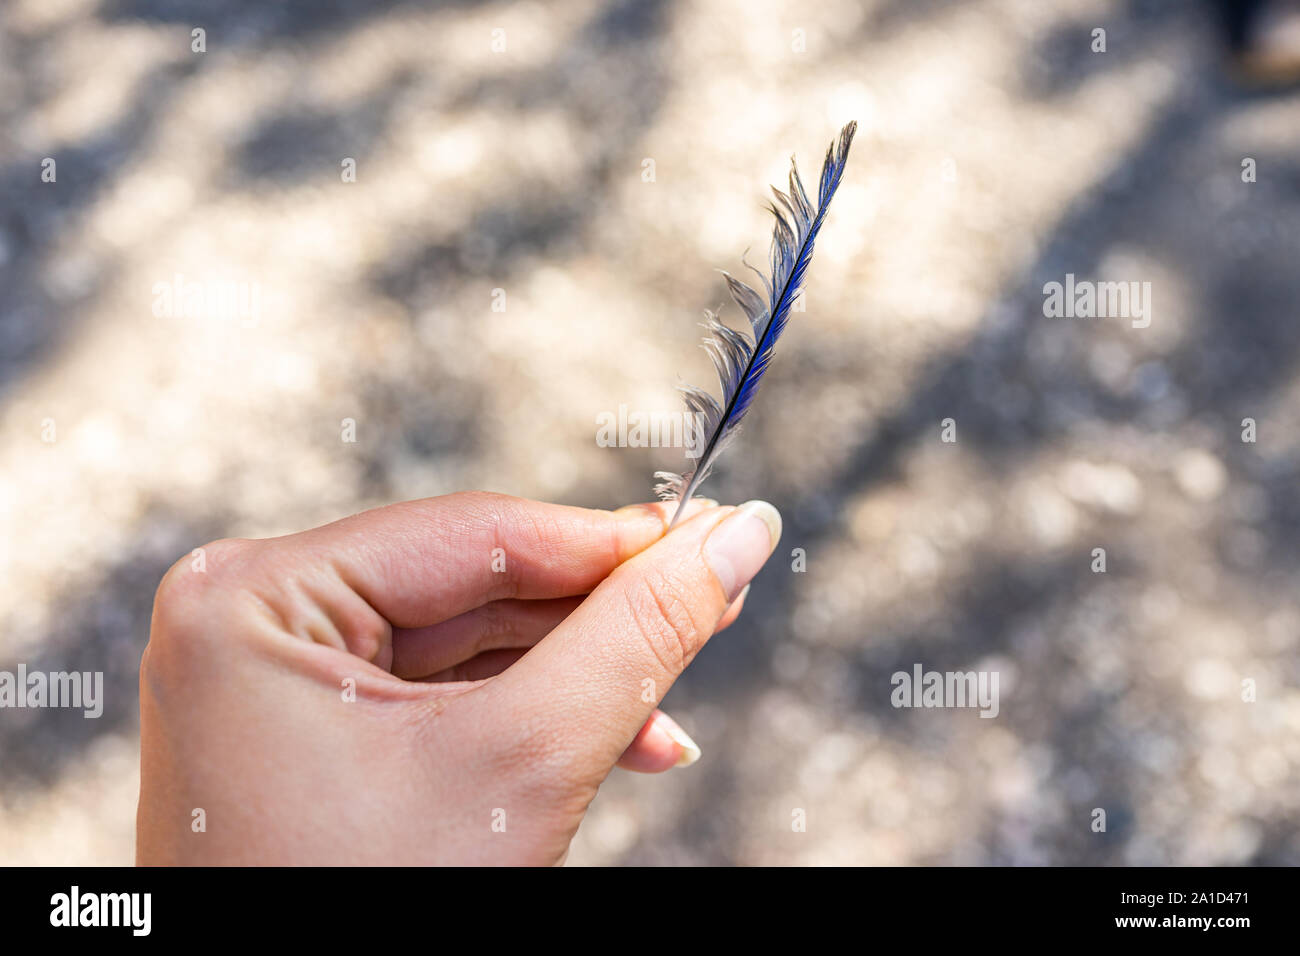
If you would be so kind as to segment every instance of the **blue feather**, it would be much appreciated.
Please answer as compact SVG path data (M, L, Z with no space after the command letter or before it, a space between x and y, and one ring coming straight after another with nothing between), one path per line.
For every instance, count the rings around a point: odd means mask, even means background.
M776 202L768 205L776 220L770 256L770 278L757 271L765 296L726 272L722 273L732 296L748 318L753 339L721 323L713 312L706 312L703 325L710 334L703 342L715 365L723 395L721 403L707 391L691 386L681 386L687 408L698 425L703 450L687 473L656 472L656 492L661 498L680 502L671 524L675 523L733 436L757 394L758 386L771 361L774 348L788 322L813 253L814 244L830 202L840 182L857 125L853 121L843 128L837 141L828 148L821 174L816 207L811 204L792 158L788 194L773 187Z

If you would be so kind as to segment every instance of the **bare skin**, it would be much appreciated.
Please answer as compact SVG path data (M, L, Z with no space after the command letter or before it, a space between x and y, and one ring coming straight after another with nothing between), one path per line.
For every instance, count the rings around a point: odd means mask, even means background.
M481 493L466 493L379 508L313 530L270 540L217 540L203 549L201 566L189 556L171 568L158 589L149 643L141 665L141 794L136 825L139 864L553 864L561 861L598 787L615 766L654 774L691 761L699 750L656 705L707 640L739 615L745 587L775 546L781 524L772 507L759 502L733 509L694 501L682 523L665 533L674 505L637 505L607 513Z

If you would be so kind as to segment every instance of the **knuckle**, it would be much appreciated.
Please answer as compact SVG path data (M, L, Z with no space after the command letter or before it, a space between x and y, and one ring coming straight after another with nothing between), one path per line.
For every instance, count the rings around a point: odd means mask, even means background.
M392 631L392 626L385 618L368 606L363 606L357 610L350 626L357 637L363 644L381 647L391 641Z
M336 602L331 608L329 616L334 620L344 643L351 651L364 659L373 660L392 639L392 628L388 621L368 605L361 601L353 599Z
M524 568L520 555L511 553L512 531L528 516L525 500L497 493L474 491L461 493L456 496L463 518L468 524L481 529L489 529L482 539L486 547L491 548L495 560L496 549L502 549L505 559L499 569L494 563L493 585L490 592L492 597L497 600L513 598L518 594L522 585Z
M478 491L466 491L454 495L457 510L469 516L472 520L486 524L501 524L518 508L522 500L511 496L494 492Z
M155 619L160 614L165 615L183 605L189 604L202 593L208 583L203 577L206 573L206 560L221 546L223 542L211 542L176 560L164 574L155 593L154 605Z
M678 578L654 568L649 568L641 571L625 593L635 622L651 652L664 670L672 674L681 673L696 655L707 631L703 630L689 599L689 591Z
M151 630L151 645L163 641L170 643L194 630L191 623L202 618L207 607L217 595L228 589L248 559L250 541L221 539L197 548L174 563L163 576L155 593Z

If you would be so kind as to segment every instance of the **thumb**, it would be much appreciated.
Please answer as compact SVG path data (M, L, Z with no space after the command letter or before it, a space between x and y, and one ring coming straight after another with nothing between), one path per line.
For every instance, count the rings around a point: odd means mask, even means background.
M535 731L534 739L556 752L546 755L566 765L571 759L592 772L607 773L655 710L657 704L714 631L724 612L767 561L780 535L781 519L773 505L755 500L736 508L713 508L699 514L620 566L561 624L514 665L482 688L489 713L504 714Z

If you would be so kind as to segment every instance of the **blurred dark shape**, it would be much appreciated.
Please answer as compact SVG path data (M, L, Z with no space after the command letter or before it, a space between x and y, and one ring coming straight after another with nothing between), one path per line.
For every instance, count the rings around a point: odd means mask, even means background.
M1217 7L1225 39L1230 49L1235 53L1244 52L1249 46L1252 25L1265 6L1266 0L1214 0Z
M1281 88L1300 84L1300 13L1295 4L1276 0L1214 0L1224 41L1230 56L1230 67L1235 80L1248 86L1266 88Z

